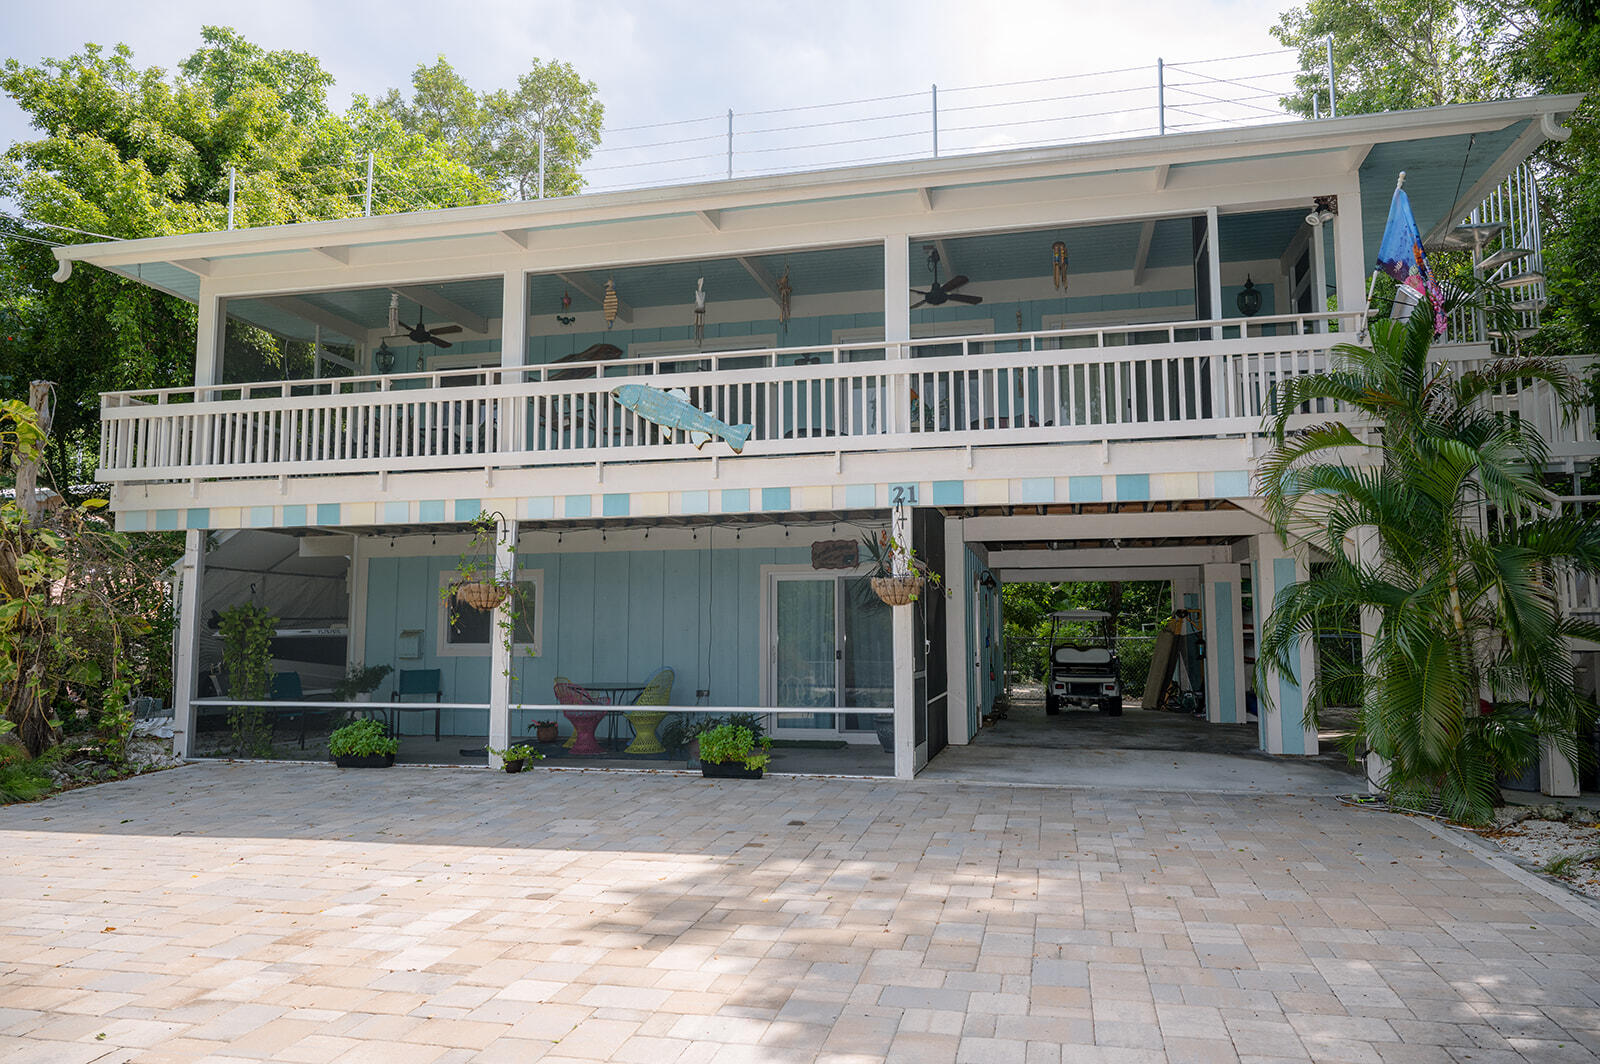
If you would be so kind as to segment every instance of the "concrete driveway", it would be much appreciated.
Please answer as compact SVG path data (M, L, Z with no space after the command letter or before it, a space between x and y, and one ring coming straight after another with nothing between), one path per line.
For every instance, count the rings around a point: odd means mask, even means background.
M58 1064L255 1060L398 1064L480 1061L786 1062L790 1061L1135 1062L1288 1061L1415 1062L1589 1061L1600 1048L1600 919L1578 902L1543 893L1415 821L1343 807L1329 799L792 778L714 783L687 776L535 771L516 776L457 769L334 770L323 766L204 764L0 810L0 1061Z

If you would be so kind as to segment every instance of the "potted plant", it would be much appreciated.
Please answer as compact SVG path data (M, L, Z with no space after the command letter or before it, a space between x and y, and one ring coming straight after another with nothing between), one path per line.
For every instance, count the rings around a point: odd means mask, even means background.
M532 746L524 744L519 744L502 751L491 749L491 753L499 755L502 759L504 771L508 773L517 773L522 771L531 761L544 759L544 755Z
M872 720L877 737L883 752L889 754L894 753L894 714L890 712L872 714Z
M702 775L707 778L728 778L761 779L770 758L771 740L763 735L759 739L749 728L725 722L704 732L699 737L699 753Z
M886 604L892 606L904 606L918 600L927 582L937 586L942 583L942 577L907 546L896 541L886 529L874 535L870 533L863 535L863 544L870 567L868 579L873 592ZM906 571L896 572L897 560L902 562Z
M388 674L394 670L388 664L367 666L357 663L351 665L345 677L333 685L330 694L330 700L341 702L355 701L361 695L369 694L377 688Z
M375 720L368 718L350 723L334 731L328 741L329 756L340 768L385 767L393 765L399 746L398 740L387 736L382 726Z
M559 739L559 730L557 720L540 720L534 722L532 726L536 741L540 743L556 743Z

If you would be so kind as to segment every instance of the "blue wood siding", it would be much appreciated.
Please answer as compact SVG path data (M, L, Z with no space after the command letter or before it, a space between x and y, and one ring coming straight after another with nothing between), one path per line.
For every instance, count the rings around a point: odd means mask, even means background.
M517 653L513 698L531 704L553 703L553 681L558 674L578 682L643 680L664 664L676 670L672 704L692 706L698 689L710 689L709 706L760 704L761 566L809 563L808 548L742 549L719 545L715 552L690 550L630 551L519 555L519 566L543 572L542 652L536 659ZM365 663L441 670L445 701L488 702L490 657L438 656L438 590L441 574L454 569L458 559L451 557L374 558L369 561ZM444 730L465 733L481 728L482 711L445 711ZM398 658L401 631L422 630L420 659ZM416 730L432 721L412 714L405 730ZM375 695L383 700L393 688L392 677Z

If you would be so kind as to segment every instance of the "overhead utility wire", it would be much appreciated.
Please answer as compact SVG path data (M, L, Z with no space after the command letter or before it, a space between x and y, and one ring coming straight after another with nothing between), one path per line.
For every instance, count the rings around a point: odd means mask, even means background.
M42 221L0 211L0 217L19 223L44 227L61 230L108 240L122 240L123 238L97 232Z
M1170 66L1177 65L1187 66L1204 65L1250 58L1298 52L1299 49L1291 47L1241 55L1188 61L1176 64L1172 63L1166 64Z

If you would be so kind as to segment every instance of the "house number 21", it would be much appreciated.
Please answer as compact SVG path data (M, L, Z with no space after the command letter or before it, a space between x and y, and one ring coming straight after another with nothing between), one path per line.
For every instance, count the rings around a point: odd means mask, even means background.
M915 505L918 501L918 485L913 483L889 485L889 496L891 505Z

